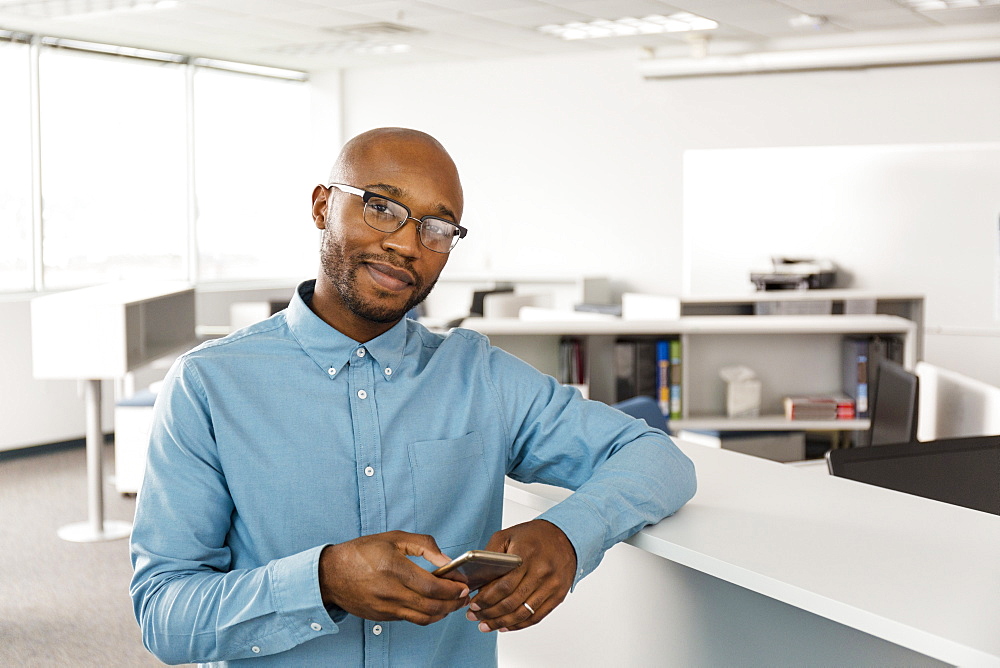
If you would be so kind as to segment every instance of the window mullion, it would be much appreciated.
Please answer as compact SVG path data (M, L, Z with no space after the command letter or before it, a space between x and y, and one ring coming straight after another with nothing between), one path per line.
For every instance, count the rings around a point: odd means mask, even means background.
M39 36L33 36L30 41L29 50L30 107L32 207L32 275L33 291L44 291L43 225L44 227L42 187L40 95L39 58L41 43Z

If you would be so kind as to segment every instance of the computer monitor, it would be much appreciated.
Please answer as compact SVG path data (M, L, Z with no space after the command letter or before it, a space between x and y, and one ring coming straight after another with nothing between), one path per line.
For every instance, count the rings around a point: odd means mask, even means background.
M885 445L867 448L834 449L827 453L827 462L830 473L836 476L994 514L1000 515L1000 435L993 435Z
M919 380L916 375L907 371L899 364L882 358L878 363L877 372L877 384L871 406L869 440L869 445L881 445L895 443L908 443L916 440L917 424Z

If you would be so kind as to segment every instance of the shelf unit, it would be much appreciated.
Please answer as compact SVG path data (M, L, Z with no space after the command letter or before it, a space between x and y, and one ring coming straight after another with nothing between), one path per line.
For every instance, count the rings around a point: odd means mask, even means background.
M682 349L682 378L683 418L671 421L671 429L710 429L724 431L771 430L812 430L851 431L868 429L868 420L792 421L783 418L781 401L785 395L841 392L841 341L845 335L893 335L902 338L905 368L913 369L917 359L918 323L897 315L876 314L872 315L790 316L719 315L686 316L668 321L582 320L531 322L515 319L468 318L462 325L487 335L493 344L517 356L547 374L558 375L559 343L562 337L578 337L585 341L589 397L611 403L614 399L613 345L618 337L680 338ZM733 420L725 416L724 398L725 383L719 375L721 367L744 364L754 370L762 382L762 418Z
M764 303L787 302L793 303L830 301L830 315L871 314L894 315L913 321L916 326L914 348L917 359L923 359L924 319L924 297L916 294L891 293L880 293L863 290L837 289L816 290L779 290L747 293L740 295L701 297L687 297L681 299L681 316L714 315L755 315L760 304Z

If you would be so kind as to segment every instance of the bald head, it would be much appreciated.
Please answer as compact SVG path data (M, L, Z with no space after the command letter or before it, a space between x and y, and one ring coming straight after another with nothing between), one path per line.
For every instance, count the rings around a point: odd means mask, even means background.
M402 168L425 171L428 176L453 188L459 200L459 208L462 203L462 189L456 166L443 145L429 134L413 129L394 127L387 127L366 131L349 140L343 147L330 173L329 183L342 183L363 185L365 175L375 171L390 171Z
M457 168L440 142L425 133L403 128L379 128L356 136L345 144L331 172L329 186L318 185L313 191L312 215L315 225L322 230L321 266L311 306L322 319L357 341L367 341L385 332L428 295L447 262L449 254L424 241L425 225L432 235L440 233L440 223L430 222L436 219L459 224L465 203ZM384 224L373 224L367 217L371 200L375 217L385 207L390 199L408 210L399 214L396 230L387 230Z

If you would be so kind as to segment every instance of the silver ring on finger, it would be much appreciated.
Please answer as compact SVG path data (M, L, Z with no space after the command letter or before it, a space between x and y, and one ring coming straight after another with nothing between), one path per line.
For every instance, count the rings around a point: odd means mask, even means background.
M533 615L535 614L535 610L526 602L523 602L523 606Z

